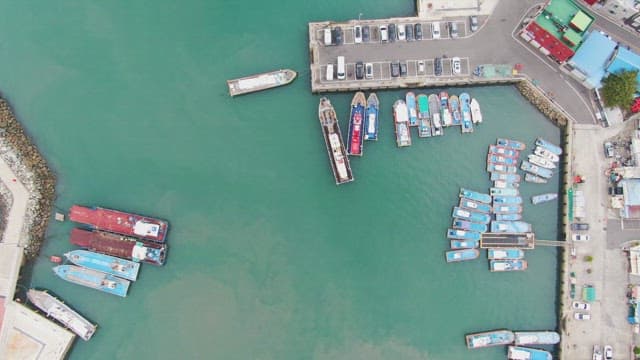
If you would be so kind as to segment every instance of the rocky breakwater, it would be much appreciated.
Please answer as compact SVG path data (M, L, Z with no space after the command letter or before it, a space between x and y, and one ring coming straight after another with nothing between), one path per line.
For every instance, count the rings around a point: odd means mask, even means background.
M24 226L22 230L23 246L26 259L31 260L37 257L44 239L55 196L56 177L36 147L14 115L8 102L0 97L0 156L15 173L19 181L26 187L29 194ZM12 199L4 183L0 188L0 194L9 196L2 196L2 206L5 210L10 208ZM6 217L8 211L1 211L2 216ZM3 219L0 225L4 225L7 219ZM0 179L4 181L13 181L13 179Z
M516 86L520 93L532 103L543 114L559 127L565 127L569 120L566 114L558 105L554 103L552 99L540 89L534 85L528 80L522 80L517 83Z

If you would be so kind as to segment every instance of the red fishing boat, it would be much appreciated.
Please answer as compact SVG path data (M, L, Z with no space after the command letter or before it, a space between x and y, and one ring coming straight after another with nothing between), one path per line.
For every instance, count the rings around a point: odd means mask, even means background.
M353 156L362 156L363 134L363 130L362 130L365 113L366 105L367 104L365 96L363 92L357 92L354 96L351 104L351 108L349 128L349 140L347 146L347 154Z
M70 208L69 218L73 221L89 225L95 229L107 231L161 243L165 242L166 236L168 229L168 222L163 220L114 210L106 209L98 207L92 208L75 205Z
M143 262L155 265L164 265L167 251L167 245L142 241L135 238L125 236L101 231L91 231L75 228L71 230L70 241L73 244L91 251L139 262Z

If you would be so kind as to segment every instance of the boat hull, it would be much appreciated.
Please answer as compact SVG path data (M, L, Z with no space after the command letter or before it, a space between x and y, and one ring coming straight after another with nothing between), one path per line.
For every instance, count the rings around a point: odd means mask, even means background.
M349 127L347 147L347 154L351 156L362 156L363 148L364 123L366 107L366 99L363 92L357 92L352 100L351 107Z
M69 282L104 292L110 294L122 297L126 297L130 283L131 281L108 274L74 265L60 265L53 268L54 273L59 277Z
M524 332L514 332L515 338L514 345L552 345L560 343L560 336L557 332L553 331L528 331Z
M158 266L161 266L165 264L168 249L168 245L141 241L137 239L107 232L97 231L88 231L83 229L75 228L71 230L70 241L73 244L91 251L100 253L138 262L142 262Z
M452 227L456 229L476 231L477 232L483 233L488 231L488 226L485 224L476 223L456 218L454 218L452 225Z
M558 146L542 138L537 138L535 143L537 144L535 145L542 147L559 156L563 153L563 149Z
M518 260L489 260L490 272L506 272L519 271L523 271L527 269L527 260L518 259Z
M228 80L227 83L231 97L265 90L286 85L294 81L297 76L295 71L288 69L279 70L253 75L236 79Z
M120 277L132 281L137 280L140 264L132 261L122 259L108 255L82 250L74 250L64 254L67 259L74 264L83 267L95 270Z
M92 323L68 306L63 302L45 291L30 289L27 292L27 297L31 303L44 312L48 316L53 318L87 342L93 336L98 326Z
M496 145L520 151L524 150L527 146L522 142L510 139L502 138L498 138L496 144Z
M342 136L336 113L331 103L328 98L322 97L319 104L318 115L329 160L336 184L339 185L353 181L354 177L350 165L349 159L344 145Z
M451 239L464 240L479 241L481 237L481 233L479 232L472 231L466 230L452 229L448 229L447 236L447 238Z
M479 257L479 251L476 249L463 249L457 250L447 251L445 254L446 262L450 263L451 262L459 262L473 260Z
M463 188L461 188L459 195L459 197L464 197L473 200L488 204L490 204L492 200L490 195L470 190Z
M465 336L466 341L468 349L473 349L496 346L507 345L513 343L515 337L512 331L506 330L496 330L484 332L469 334Z
M451 240L450 241L450 246L452 250L471 249L478 248L479 246L479 240L469 240L453 239Z
M497 249L490 248L488 251L488 260L498 260L513 259L515 260L524 258L524 252L522 249L512 248L505 248Z
M408 118L408 112L407 107L405 102L401 100L397 100L394 104L393 108L394 110L394 120L396 132L396 139L398 147L405 147L411 145L411 137L409 129Z
M365 140L370 141L378 141L379 117L378 119L379 111L379 101L375 93L371 93L367 99L366 119L365 130Z

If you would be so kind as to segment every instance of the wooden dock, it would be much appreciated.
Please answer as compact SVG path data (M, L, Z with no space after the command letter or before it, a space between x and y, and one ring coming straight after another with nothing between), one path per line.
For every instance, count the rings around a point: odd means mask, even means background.
M531 249L535 248L535 233L483 233L480 242L480 248L486 249L489 248L508 248Z

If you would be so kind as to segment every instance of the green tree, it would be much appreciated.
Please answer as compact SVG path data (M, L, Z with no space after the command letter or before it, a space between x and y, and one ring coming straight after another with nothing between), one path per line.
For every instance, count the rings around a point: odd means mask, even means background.
M633 101L637 86L637 79L638 71L621 71L608 75L603 81L603 85L601 92L604 102L607 107L618 107L625 112L630 110Z

